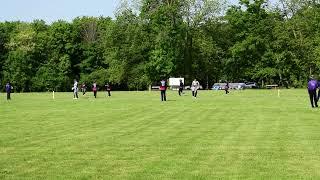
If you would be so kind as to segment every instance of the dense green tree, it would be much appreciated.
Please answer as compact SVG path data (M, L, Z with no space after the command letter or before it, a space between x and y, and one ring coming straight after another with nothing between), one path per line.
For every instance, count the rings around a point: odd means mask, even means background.
M3 73L6 59L8 58L9 49L6 45L8 44L13 33L15 33L17 26L21 23L17 22L6 22L4 23L0 23L0 82L1 84L5 84L9 79L4 79L4 75ZM1 86L0 90L4 89Z
M11 34L10 39L6 45L9 51L8 56L6 60L4 65L4 69L3 73L5 81L9 81L16 85L15 86L17 91L31 91L31 79L38 64L34 57L35 50L36 46L35 37L35 32L30 24L20 23L16 28L16 33Z
M276 6L270 6L267 0L240 0L239 5L226 6L226 1L216 0L122 0L114 18L106 17L76 17L72 22L58 21L49 25L39 19L31 23L19 22L6 22L0 23L0 81L3 86L8 81L12 82L16 91L70 91L74 78L89 85L95 81L101 86L108 82L112 83L115 88L138 90L146 89L149 85L157 83L162 79L172 77L185 77L187 85L196 77L205 88L216 82L228 80L237 82L250 81L256 81L262 86L267 83L276 83L286 87L303 87L307 79L311 74L320 75L320 2L313 0L308 1L294 0L277 0Z

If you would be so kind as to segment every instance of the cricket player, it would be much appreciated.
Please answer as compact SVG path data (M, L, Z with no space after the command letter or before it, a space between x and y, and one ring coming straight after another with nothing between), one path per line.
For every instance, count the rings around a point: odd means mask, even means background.
M317 105L318 100L317 96L317 92L316 92L318 87L318 83L312 75L308 83L308 92L310 100L310 101L312 108L317 107L318 107L318 103Z
M108 82L105 86L105 88L108 94L108 97L111 97L111 86Z
M166 89L167 89L166 85L166 81L164 80L163 80L159 83L161 83L160 87L161 95L161 101L166 101Z
M11 100L11 95L12 87L10 83L8 82L5 87L7 95L7 100Z
M200 84L199 83L195 78L191 85L192 95L196 100L197 97L197 92L200 87Z
M180 97L183 92L184 86L182 79L180 79L179 91L179 95Z
M78 83L76 79L74 79L74 84L72 89L74 93L74 98L72 99L78 99Z
M229 82L227 82L225 88L225 93L228 94L229 94L229 90L230 86L229 87Z
M84 96L86 93L86 88L87 88L85 83L82 83L81 88L81 90Z
M97 89L97 84L95 81L92 86L92 90L94 94L95 99L97 96L97 91L98 87Z

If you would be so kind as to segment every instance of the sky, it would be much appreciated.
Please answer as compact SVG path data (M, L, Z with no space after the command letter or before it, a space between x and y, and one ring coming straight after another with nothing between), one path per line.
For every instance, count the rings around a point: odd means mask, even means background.
M114 12L118 4L118 0L2 0L0 7L0 22L9 21L14 21L18 20L22 21L31 22L36 19L44 19L47 23L51 23L60 19L70 21L76 17L81 16L107 16L114 17Z
M59 20L63 20L70 21L75 18L79 16L107 16L114 17L114 12L118 6L119 0L2 0L0 7L0 22L9 21L22 21L31 22L36 19L40 19L44 20L49 24L55 21ZM239 0L229 0L233 3L235 3Z

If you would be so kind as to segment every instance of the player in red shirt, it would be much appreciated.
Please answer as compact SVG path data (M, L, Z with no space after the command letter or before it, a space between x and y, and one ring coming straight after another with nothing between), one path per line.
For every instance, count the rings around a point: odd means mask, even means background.
M95 99L97 96L97 92L98 88L96 82L94 82L92 86L92 90L94 94Z

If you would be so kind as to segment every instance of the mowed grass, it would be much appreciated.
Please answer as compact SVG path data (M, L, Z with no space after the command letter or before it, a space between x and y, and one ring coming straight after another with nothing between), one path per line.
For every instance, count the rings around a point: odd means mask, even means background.
M195 100L191 98L190 91L180 98L176 92L168 91L168 102L160 102L159 92L113 92L112 98L106 98L104 92L98 92L98 98L94 99L91 92L77 100L73 100L73 93L56 93L54 101L51 93L12 94L12 101L6 102L4 92L0 96L0 179L219 179L320 179L320 109L311 109L306 90L281 90L281 97L277 96L277 90L246 90L244 91L232 91L230 95L225 95L223 91L199 91L199 98Z

